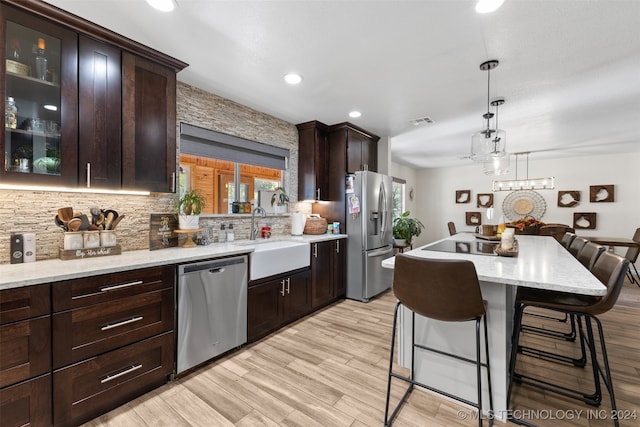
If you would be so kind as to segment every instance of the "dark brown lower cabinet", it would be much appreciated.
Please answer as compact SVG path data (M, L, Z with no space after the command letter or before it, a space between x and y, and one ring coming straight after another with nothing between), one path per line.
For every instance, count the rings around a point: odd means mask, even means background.
M248 290L248 341L252 342L262 337L284 325L309 313L312 309L311 296L311 271L307 269L290 274L282 275L251 283Z
M166 382L168 375L173 371L174 357L174 335L171 331L83 361L55 371L53 375L53 420L55 425L65 426L78 425L114 408Z
M51 373L46 374L5 388L0 389L0 426L33 426L35 427L51 425Z
M334 240L311 243L312 298L313 308L318 308L345 296L346 290L345 272L346 240L343 239Z

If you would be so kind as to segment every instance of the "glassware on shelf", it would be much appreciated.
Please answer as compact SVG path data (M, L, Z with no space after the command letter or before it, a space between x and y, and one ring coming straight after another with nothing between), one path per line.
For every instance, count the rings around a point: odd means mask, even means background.
M37 79L47 81L47 59L45 56L45 42L44 38L38 38L36 56L34 62L35 68L34 66L35 76Z
M16 105L13 97L8 97L6 102L5 111L5 127L11 129L17 129L17 115L18 109Z

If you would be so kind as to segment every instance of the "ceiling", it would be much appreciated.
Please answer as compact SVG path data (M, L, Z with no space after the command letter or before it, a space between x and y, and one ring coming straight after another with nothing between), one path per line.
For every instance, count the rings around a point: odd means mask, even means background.
M504 97L506 101L499 111L499 126L507 131L507 152L541 152L533 157L555 157L605 153L640 151L640 0L509 0L496 12L481 16L474 11L474 0L377 1L355 0L239 1L177 0L178 7L171 13L156 12L142 0L48 0L48 2L190 64L178 74L178 80L293 123L317 120L330 124L349 121L383 137L390 137L393 161L417 168L468 165L471 135L482 128L487 99L487 73L479 70L479 64L489 59L499 59L500 65L491 72L491 98ZM294 70L305 78L297 87L284 84L283 75ZM411 120L428 116L434 123L414 126ZM362 118L350 119L347 114L354 109L362 112Z

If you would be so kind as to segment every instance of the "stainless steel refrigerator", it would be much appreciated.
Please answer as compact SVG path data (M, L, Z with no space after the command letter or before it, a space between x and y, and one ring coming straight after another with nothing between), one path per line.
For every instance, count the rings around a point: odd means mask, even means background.
M368 171L361 171L346 176L346 231L348 235L347 248L347 298L358 300L365 302L392 286L392 271L381 267L382 260L393 256L392 233L392 180L390 176Z

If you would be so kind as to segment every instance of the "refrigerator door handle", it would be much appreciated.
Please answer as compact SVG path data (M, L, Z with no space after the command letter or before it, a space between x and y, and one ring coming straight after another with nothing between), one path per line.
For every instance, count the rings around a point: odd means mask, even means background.
M387 216L388 214L386 208L387 204L387 200L386 189L383 180L380 185L381 186L380 191L381 191L382 201L383 205L378 209L382 212L381 221L381 234L384 238L386 231Z
M366 252L368 258L369 257L377 257L383 255L388 254L393 252L393 247L391 246L387 246L389 247L385 247L375 250Z

